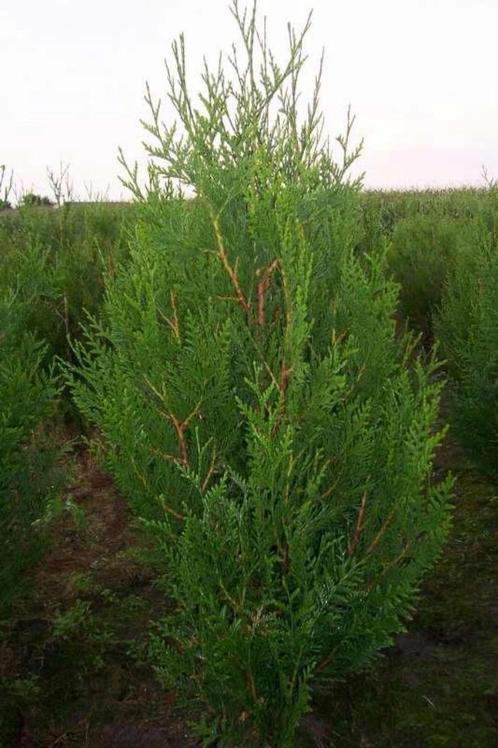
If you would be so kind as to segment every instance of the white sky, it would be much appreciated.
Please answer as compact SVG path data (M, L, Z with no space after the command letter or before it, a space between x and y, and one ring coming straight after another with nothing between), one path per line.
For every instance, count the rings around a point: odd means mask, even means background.
M368 186L442 186L481 182L481 166L485 164L490 175L498 178L498 0L266 0L259 0L260 11L268 16L269 37L275 50L284 49L287 20L300 27L313 6L314 24L307 41L311 75L323 46L326 52L322 101L328 129L333 136L340 131L349 102L357 116L357 134L366 138L362 165ZM215 61L219 49L228 49L237 32L228 10L228 0L49 0L0 0L0 161L14 170L18 184L47 194L46 166L57 167L61 160L69 164L76 190L84 197L86 184L117 199L124 193L118 179L117 148L120 144L131 158L141 157L143 132L138 120L146 114L143 98L145 81L149 79L153 93L164 94L163 60L169 53L171 41L184 30L194 88L202 54Z

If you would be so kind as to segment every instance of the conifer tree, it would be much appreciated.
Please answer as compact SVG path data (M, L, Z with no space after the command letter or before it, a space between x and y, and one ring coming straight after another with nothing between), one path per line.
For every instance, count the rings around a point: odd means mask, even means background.
M498 312L497 304L498 292L498 190L492 185L483 202L483 208L477 218L469 222L463 237L463 246L450 267L435 327L447 365L452 413L456 432L471 459L482 469L495 479L498 475Z
M137 167L127 167L128 183L143 204L130 264L109 281L103 321L88 324L85 343L75 345L78 366L67 374L80 410L101 432L106 464L151 536L172 604L170 614L158 624L150 652L160 678L199 710L196 732L225 746L293 746L303 713L310 709L312 690L366 665L380 648L389 644L408 618L421 577L437 557L449 526L449 484L432 482L432 455L443 435L435 428L440 387L432 378L436 364L415 358L412 337L395 335L396 284L386 279L383 247L358 256L360 181L347 176L360 151L350 145L353 117L338 142L344 157L337 163L323 134L319 106L320 72L310 104L301 116L299 81L305 58L303 43L310 22L299 35L289 28L289 56L279 65L268 47L266 28L234 2L231 9L241 35L241 50L234 46L228 65L204 69L203 90L196 101L190 95L183 36L173 47L173 67L168 68L169 96L179 118L171 127L162 123L159 105L146 90L151 113L148 186L139 187Z
M43 344L26 331L25 324L30 302L21 302L14 288L0 286L0 548L0 620L9 614L11 605L21 586L25 573L39 557L46 543L42 527L37 526L45 513L49 496L55 491L56 473L54 466L58 450L46 446L40 426L52 411L57 394L57 384L52 371L44 371L42 365L45 350Z

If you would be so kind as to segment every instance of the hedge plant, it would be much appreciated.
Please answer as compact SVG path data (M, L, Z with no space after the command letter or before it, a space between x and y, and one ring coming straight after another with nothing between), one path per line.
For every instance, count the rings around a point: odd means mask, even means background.
M423 215L399 220L392 233L388 264L396 280L400 285L400 310L402 314L418 332L422 332L426 340L431 340L433 336L433 317L440 305L447 275L464 240L466 225L465 221L452 218Z
M244 13L235 3L231 8L241 35L241 49L234 48L230 68L204 69L202 94L194 101L187 80L183 37L173 47L174 66L168 68L169 96L177 114L177 124L162 125L159 104L146 92L151 111L148 185L140 187L136 168L128 167L128 181L143 205L129 264L109 280L103 320L87 325L85 342L74 344L78 365L67 372L78 408L100 430L107 467L149 533L171 602L170 614L157 624L150 653L159 677L195 711L195 732L221 745L295 746L302 717L310 709L313 690L368 664L410 617L419 581L438 556L448 528L450 484L432 481L432 456L443 435L436 426L440 388L433 375L437 364L416 359L412 337L395 335L396 284L387 278L385 251L378 245L358 254L360 182L347 176L360 150L350 147L352 117L338 143L343 157L336 163L322 132L318 78L310 105L302 118L298 106L304 35L289 30L290 51L286 64L278 65L267 45L266 28L258 29L256 12Z
M43 361L45 350L43 344L26 331L25 320L28 313L27 305L20 302L14 288L4 288L0 286L0 534L0 619L8 614L11 604L22 587L27 573L42 553L46 544L43 520L49 500L53 498L59 488L60 474L55 466L59 449L44 436L44 421L53 414L58 388L53 372L44 370Z
M94 314L98 312L104 291L103 275L106 270L112 272L117 263L127 257L128 235L134 223L134 210L132 206L118 206L96 203L88 206L66 205L60 208L46 209L24 206L0 218L0 270L2 286L16 287L18 299L28 304L25 326L36 338L46 340L48 361L56 354L65 359L70 353L67 338L76 336L87 311Z
M439 315L436 322L436 330L447 365L450 388L453 421L458 435L472 460L483 469L496 478L498 474L498 234L498 193L496 189L490 196L485 210L472 224L463 250L450 268Z

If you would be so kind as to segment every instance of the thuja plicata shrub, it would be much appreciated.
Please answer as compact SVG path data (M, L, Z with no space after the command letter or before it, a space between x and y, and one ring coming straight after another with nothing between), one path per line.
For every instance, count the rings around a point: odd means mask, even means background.
M74 345L79 366L67 371L79 409L101 432L108 467L150 535L172 604L152 638L151 656L159 677L191 707L196 733L221 745L294 746L300 721L311 706L312 691L366 665L407 621L421 577L436 559L448 529L450 484L432 481L432 456L443 435L435 428L440 387L434 380L435 363L416 359L410 336L395 337L396 285L385 276L385 250L357 253L360 181L348 176L360 149L350 147L352 117L338 143L344 157L337 163L323 137L319 101L320 75L304 118L299 115L299 78L305 60L302 35L289 29L289 57L279 66L268 48L265 28L258 30L256 11L243 13L235 3L232 9L243 43L231 56L232 78L223 65L203 73L204 89L198 101L190 98L183 38L173 45L173 66L168 69L169 96L177 115L177 124L162 125L159 107L147 91L151 112L149 181L141 188L135 167L128 167L128 181L144 205L129 263L108 285L103 321L87 325L85 342Z
M0 289L0 519L0 619L8 615L11 604L22 588L26 573L40 557L46 546L46 537L43 520L49 500L57 490L60 477L56 464L58 449L47 439L43 429L44 420L53 414L58 388L54 374L43 366L44 346L25 330L26 306L18 300L14 289Z
M134 209L129 206L115 206L97 202L89 206L68 204L52 210L41 210L35 207L24 206L0 220L0 286L15 286L18 298L29 302L29 312L25 320L26 329L46 342L49 361L56 355L66 359L70 353L67 336L76 337L86 313L97 314L103 297L105 272L112 272L118 263L126 258L128 247L128 235L134 223Z
M498 234L495 229L498 222L498 190L490 197L486 210L469 230L466 243L449 272L440 312L436 321L436 330L447 365L454 425L463 445L474 462L496 478L498 473ZM491 215L494 196L494 221Z
M425 335L426 339L432 337L432 329L433 317L440 304L447 274L454 261L466 229L465 222L456 219L426 215L421 215L400 220L393 231L387 265L400 285L400 310L414 328Z

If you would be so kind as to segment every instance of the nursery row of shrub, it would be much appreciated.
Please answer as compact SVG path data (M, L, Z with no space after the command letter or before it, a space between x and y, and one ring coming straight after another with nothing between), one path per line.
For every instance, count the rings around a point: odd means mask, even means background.
M0 520L2 589L14 591L25 568L42 553L45 509L58 488L56 444L47 442L43 426L54 411L63 381L86 423L98 429L98 443L105 465L147 533L149 555L162 576L170 602L168 617L156 622L149 655L158 676L195 717L193 731L206 742L229 746L293 746L315 691L366 665L408 622L421 581L440 553L450 525L451 479L435 479L432 458L445 433L440 427L441 363L418 345L416 334L398 323L401 315L430 342L436 336L447 363L455 423L479 463L496 469L498 426L498 258L496 194L494 190L433 195L365 195L349 174L361 150L351 145L352 117L339 141L345 157L339 166L322 136L318 80L306 117L300 118L298 102L305 34L289 33L289 58L279 67L254 16L232 4L243 45L231 82L221 68L205 72L203 97L195 103L187 85L183 39L174 45L169 94L179 125L164 126L149 91L149 185L141 188L134 168L128 168L129 183L140 203L137 207L24 208L0 220L0 398Z
M392 229L384 234L389 243L388 260L389 271L400 285L399 314L416 331L421 333L427 346L438 345L448 382L451 424L472 461L486 472L496 476L498 468L498 323L498 188L492 185L487 191L450 191L439 194L422 193L417 202L415 195L407 195L405 205ZM403 205L403 196L395 195L393 202ZM420 212L411 215L413 200ZM365 242L370 243L375 232L371 232Z
M104 290L105 273L111 274L125 257L128 250L128 234L135 222L137 211L133 206L96 203L90 206L67 205L58 209L26 207L0 214L0 288L14 289L16 296L25 306L24 327L46 343L49 358L57 355L66 358L69 353L68 336L77 336L87 313L94 314L98 312Z
M97 314L104 290L104 279L127 254L128 234L134 221L134 209L95 204L90 207L67 206L59 210L31 207L0 213L0 547L0 616L7 615L12 601L22 587L24 574L41 555L47 540L45 517L59 494L65 472L62 468L63 440L55 437L63 412L61 401L63 383L56 357L66 358L70 355L69 336L76 338L87 313Z
M23 573L40 556L44 543L43 527L35 525L43 518L46 502L57 489L55 466L56 448L44 434L43 423L53 412L57 391L56 381L51 370L45 370L41 363L47 348L27 330L26 318L29 313L28 305L17 297L14 288L0 295L0 401L1 405L0 424L0 620L8 611L9 605L22 581Z

